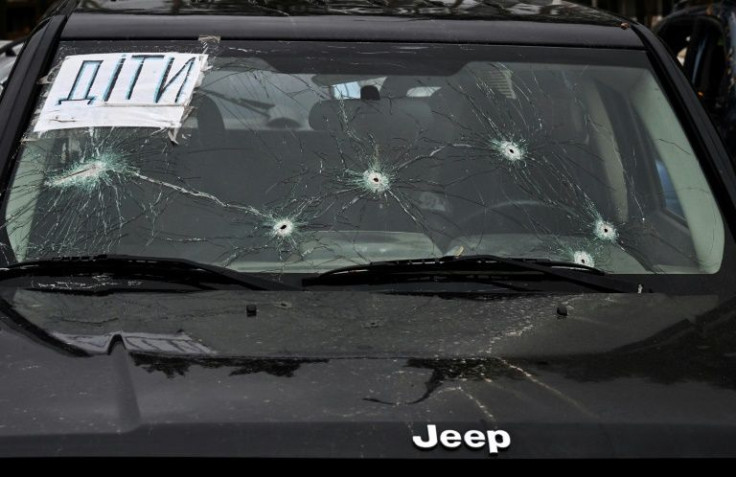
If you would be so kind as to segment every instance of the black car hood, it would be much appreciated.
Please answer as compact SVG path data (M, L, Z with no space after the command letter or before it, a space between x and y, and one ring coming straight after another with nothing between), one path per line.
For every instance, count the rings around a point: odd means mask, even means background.
M510 296L487 300L340 292L213 292L189 294L124 294L85 296L21 291L6 294L1 327L0 455L190 455L388 457L420 456L489 457L488 449L417 449L411 436L426 435L428 425L459 431L501 429L511 434L511 444L501 457L733 455L736 431L736 381L733 303L718 304L716 296L670 297L663 295ZM248 316L246 308L256 304L256 316Z

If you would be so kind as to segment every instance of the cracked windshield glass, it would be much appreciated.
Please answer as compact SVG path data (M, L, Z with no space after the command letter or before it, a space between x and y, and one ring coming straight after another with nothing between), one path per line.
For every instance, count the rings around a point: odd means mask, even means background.
M236 42L207 36L199 41L119 42L62 42L18 152L4 212L9 245L2 250L8 263L60 257L118 254L178 258L255 273L315 273L375 261L483 254L573 262L617 274L714 274L721 268L725 242L722 216L681 125L650 68L645 52L559 48L459 45L292 42Z

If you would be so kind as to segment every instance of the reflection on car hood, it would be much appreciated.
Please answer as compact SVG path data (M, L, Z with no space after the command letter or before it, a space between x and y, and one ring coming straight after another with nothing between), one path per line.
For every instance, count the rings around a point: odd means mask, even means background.
M417 296L388 296L359 293L286 293L212 292L184 296L131 294L87 297L20 291L6 298L15 311L54 336L77 346L74 336L113 336L107 353L75 357L49 340L41 341L7 309L0 334L3 420L0 430L0 455L101 455L417 456L488 457L487 451L470 449L421 451L412 445L411 435L424 435L429 423L444 429L503 429L511 435L511 445L501 456L652 456L733 455L733 440L736 435L733 304L716 308L716 300L708 297L623 296L511 297L485 301ZM185 336L209 351L145 353L117 337L145 334L164 336ZM257 316L247 316L246 305L257 304ZM567 317L559 318L559 305L566 305Z
M86 296L18 290L8 300L14 310L36 326L65 343L95 353L107 353L115 335L126 339L134 351L155 351L184 355L244 356L265 358L406 357L427 359L440 356L450 358L505 356L546 356L608 351L640 341L681 322L687 322L714 305L715 297L670 297L663 295L610 295L544 296L504 295L490 299L448 299L436 296L408 296L339 291L317 292L218 291L186 294L121 293L104 296ZM139 339L162 341L150 349L143 346ZM566 307L568 316L561 320L557 308ZM255 308L255 316L248 316L247 307Z

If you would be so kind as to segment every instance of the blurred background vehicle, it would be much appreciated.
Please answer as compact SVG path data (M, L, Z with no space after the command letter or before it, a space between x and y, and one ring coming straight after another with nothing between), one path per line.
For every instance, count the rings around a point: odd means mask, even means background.
M31 31L43 14L54 1L52 0L0 0L0 41L5 40L15 40L25 36Z
M655 31L681 63L686 74L718 130L732 159L736 157L736 139L733 134L736 123L736 98L734 94L733 61L733 47L735 39L730 31L736 24L736 1L709 2L682 1L676 5L675 11L656 26Z
M25 38L21 38L13 41L4 41L0 42L0 96L1 96L5 86L5 84L11 72L16 59L22 48L25 40Z

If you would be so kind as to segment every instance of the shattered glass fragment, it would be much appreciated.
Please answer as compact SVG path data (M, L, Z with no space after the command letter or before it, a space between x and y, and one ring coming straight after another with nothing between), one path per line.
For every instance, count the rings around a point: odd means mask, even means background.
M512 162L515 162L524 159L525 153L523 146L512 141L503 141L493 140L492 143L497 149L500 154L506 159Z
M377 194L381 194L385 192L389 189L391 181L389 177L378 170L374 169L370 169L365 171L362 175L364 186Z
M591 267L595 267L595 262L591 254L585 251L575 251L573 255L573 262L578 264L587 266Z
M602 219L600 219L595 222L594 227L594 231L595 235L598 239L611 242L615 242L618 238L618 234L617 230L615 226L609 222Z
M88 192L102 183L109 185L111 182L111 175L122 175L131 173L132 171L129 167L123 163L113 153L104 153L93 160L88 160L80 162L74 165L67 170L49 178L46 182L47 186L55 188L72 187L85 188Z
M272 226L273 234L277 237L284 238L289 237L293 233L295 229L295 225L291 220L287 219L278 219Z

